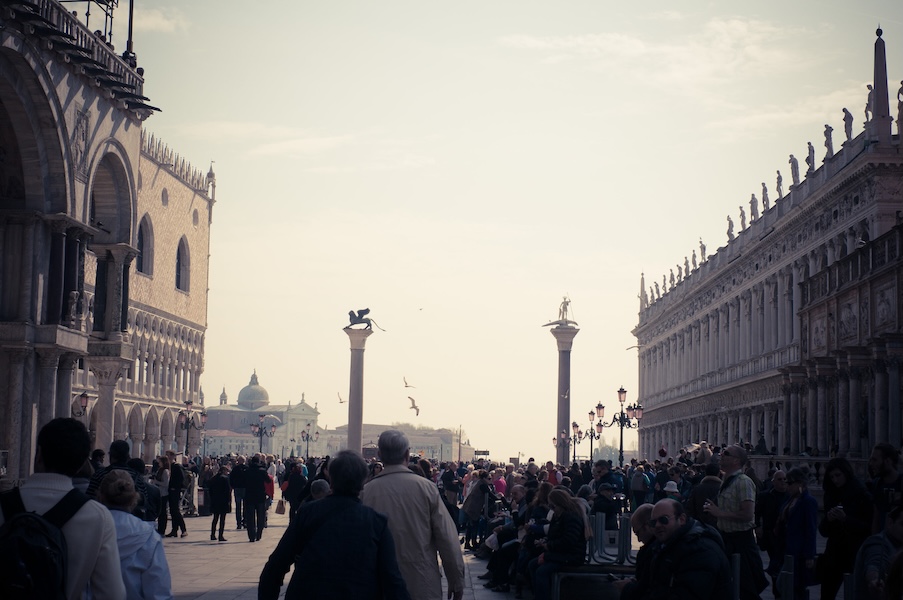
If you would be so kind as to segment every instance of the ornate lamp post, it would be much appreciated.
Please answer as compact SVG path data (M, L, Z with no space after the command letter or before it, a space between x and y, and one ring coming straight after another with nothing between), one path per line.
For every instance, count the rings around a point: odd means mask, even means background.
M259 452L262 453L263 437L273 437L277 428L276 424L273 422L268 430L264 425L264 420L267 416L263 414L259 414L259 423L252 423L250 427L253 435L259 439Z
M193 403L190 399L184 402L186 408L179 411L178 423L180 428L186 431L185 448L184 454L188 457L189 449L189 444L190 430L193 428L201 432L205 427L207 419L207 413L203 410L199 413L192 411ZM194 417L199 416L200 423L199 425Z
M609 427L617 425L620 430L619 459L619 464L622 468L624 463L623 452L623 437L625 428L638 428L640 420L643 414L643 408L641 404L631 405L624 407L627 393L622 386L617 392L620 405L620 411L614 415L610 423L603 423L601 419L604 417L604 407L600 402L597 406L597 414L600 420L596 425L597 431L601 432L601 427Z
M601 447L602 431L604 426L601 420L604 413L604 406L599 402L594 410L589 411L588 415L590 423L590 427L583 436L584 439L588 439L592 441L599 440L600 442L600 454L601 452ZM600 421L594 422L597 416L599 417Z
M583 433L576 422L572 422L571 426L573 434L569 437L566 430L561 430L558 437L552 439L553 446L558 447L566 447L571 446L573 449L573 456L572 461L576 463L576 446L582 441ZM566 450L564 454L566 456Z
M72 417L79 417L83 416L87 414L87 408L89 400L88 392L83 392L76 397L79 399L80 411L72 411Z
M312 438L317 441L319 437L319 431L317 431L313 434L310 433L311 422L308 422L306 428L302 430L300 436L302 441L304 441L306 446L305 453L305 462L309 464L310 460L309 451L309 445Z

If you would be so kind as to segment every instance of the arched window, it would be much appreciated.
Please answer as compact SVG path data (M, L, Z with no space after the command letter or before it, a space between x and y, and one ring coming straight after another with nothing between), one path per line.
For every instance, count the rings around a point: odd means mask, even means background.
M187 293L190 288L190 256L187 242L184 237L180 241L178 247L176 261L176 288Z
M149 216L145 215L142 220L139 226L137 243L138 255L136 259L136 271L149 276L153 275L154 242L152 229Z

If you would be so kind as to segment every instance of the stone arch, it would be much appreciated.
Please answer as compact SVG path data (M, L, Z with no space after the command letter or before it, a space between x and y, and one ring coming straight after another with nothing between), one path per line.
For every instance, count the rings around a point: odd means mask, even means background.
M145 431L145 426L142 406L138 403L134 403L128 411L127 421L128 425L127 430L127 438L130 444L132 457L139 457L143 456L143 443Z
M12 184L21 187L21 194L16 194L8 208L26 209L46 213L74 213L70 208L73 190L66 185L68 165L78 163L77 156L71 157L63 142L71 136L66 127L66 120L56 94L56 86L44 66L45 62L28 42L21 40L18 49L0 49L0 124L0 137L6 138L8 132L15 140L15 144L7 144L7 168L0 186L8 190L11 175L18 180ZM58 129L43 126L47 121L60 124ZM15 149L15 156L11 156L11 149ZM28 170L22 167L29 164Z
M92 241L96 244L106 244L123 243L132 245L132 219L136 202L132 195L131 175L127 167L128 157L115 140L108 140L104 145L107 152L102 155L92 173L87 200L89 224L97 230Z
M138 250L138 254L135 260L136 271L152 277L154 269L154 255L155 243L153 225L149 215L145 214L142 218L137 231L136 246Z
M121 440L127 438L128 428L127 430L128 423L125 404L122 401L114 400L113 436L113 440Z

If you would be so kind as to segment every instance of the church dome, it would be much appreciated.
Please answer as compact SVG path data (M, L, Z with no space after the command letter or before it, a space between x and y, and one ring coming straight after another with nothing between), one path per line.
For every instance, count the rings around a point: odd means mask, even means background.
M265 388L259 385L256 370L251 377L248 385L239 391L237 403L240 407L252 410L256 410L269 404L269 395Z

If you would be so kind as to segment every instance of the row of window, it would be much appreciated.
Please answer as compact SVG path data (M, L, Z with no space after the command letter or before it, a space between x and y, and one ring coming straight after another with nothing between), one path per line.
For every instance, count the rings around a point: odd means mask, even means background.
M145 216L139 225L137 242L138 254L136 261L136 271L149 276L153 276L154 256L154 242L153 231L149 217ZM187 240L184 235L179 241L176 256L175 285L176 289L186 292L190 291L190 254Z

